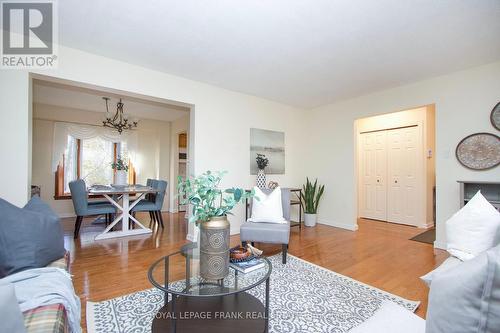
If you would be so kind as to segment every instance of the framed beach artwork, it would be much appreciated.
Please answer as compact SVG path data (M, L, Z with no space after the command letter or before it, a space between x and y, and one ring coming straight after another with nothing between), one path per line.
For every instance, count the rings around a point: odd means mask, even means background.
M256 175L258 171L256 160L257 154L262 154L269 159L269 163L265 170L266 174L285 174L285 133L281 132L261 129L251 128L250 131L250 170L252 175Z

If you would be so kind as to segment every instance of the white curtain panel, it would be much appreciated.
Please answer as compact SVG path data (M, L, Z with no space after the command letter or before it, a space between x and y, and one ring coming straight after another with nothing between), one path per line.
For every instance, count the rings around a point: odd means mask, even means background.
M72 136L76 139L85 139L100 138L115 143L126 142L131 162L135 162L137 146L137 133L134 131L125 132L120 134L115 130L101 126L87 125L62 122L55 122L54 127L54 132L52 156L52 171L56 171L58 166L62 161L63 155L69 153L66 152L68 139L68 136Z

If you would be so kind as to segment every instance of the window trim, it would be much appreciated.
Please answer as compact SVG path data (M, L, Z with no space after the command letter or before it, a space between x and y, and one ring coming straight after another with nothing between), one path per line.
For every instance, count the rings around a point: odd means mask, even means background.
M54 200L66 200L71 199L71 193L64 193L64 173L66 156L63 154L62 162L57 166L57 170L55 172L55 185ZM80 179L81 173L81 139L76 139L77 149L77 154L76 152L77 160L77 179ZM132 163L129 160L129 170L128 177L129 183L136 184L136 173ZM115 164L118 156L117 151L119 143L113 142L113 160ZM103 195L89 195L88 198L103 198ZM116 173L116 169L113 172L113 182L115 181Z

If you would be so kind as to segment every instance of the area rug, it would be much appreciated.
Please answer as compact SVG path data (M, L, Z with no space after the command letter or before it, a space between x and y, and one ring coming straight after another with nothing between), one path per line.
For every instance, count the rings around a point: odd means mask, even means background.
M433 244L436 239L436 231L433 227L433 229L428 230L415 236L410 239L411 240L424 243Z
M268 257L273 266L270 289L270 320L269 324L270 332L346 332L371 317L380 306L383 300L389 300L406 308L411 311L415 311L421 302L407 300L290 255L286 265L281 264L281 254ZM89 333L150 332L152 321L156 312L163 306L163 294L158 290L154 288L100 302L87 302L87 329ZM265 283L247 292L263 301L265 294Z

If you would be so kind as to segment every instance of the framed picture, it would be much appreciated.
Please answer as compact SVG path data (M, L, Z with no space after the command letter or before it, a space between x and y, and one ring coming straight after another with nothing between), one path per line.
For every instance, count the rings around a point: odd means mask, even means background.
M276 131L252 128L250 130L250 171L252 175L256 175L258 171L256 160L257 154L263 154L269 160L269 164L265 169L266 174L285 174L285 133Z
M496 129L500 131L500 102L498 102L494 108L492 110L490 115L490 119L491 123Z
M456 152L456 157L461 164L466 167L473 170L484 170L494 168L500 164L500 137L490 133L476 133L466 137L457 145Z

